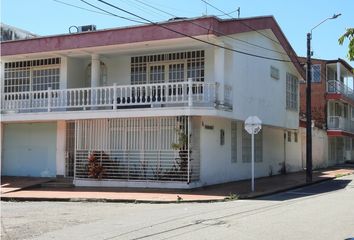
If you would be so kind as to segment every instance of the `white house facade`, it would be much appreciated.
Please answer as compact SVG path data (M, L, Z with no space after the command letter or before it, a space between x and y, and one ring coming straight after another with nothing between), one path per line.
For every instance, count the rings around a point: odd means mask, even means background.
M190 188L250 178L251 168L251 147L250 136L244 129L243 122L248 116L256 115L263 121L263 128L255 138L256 154L256 177L268 176L286 171L297 171L302 168L299 129L299 93L298 82L302 77L302 69L293 50L273 17L222 20L215 17L204 17L164 22L157 25L146 25L4 42L1 46L1 174L11 176L41 176L52 177L61 176L72 178L76 186L113 186L179 188ZM294 140L290 142L286 138L290 134ZM170 31L160 25L174 30Z

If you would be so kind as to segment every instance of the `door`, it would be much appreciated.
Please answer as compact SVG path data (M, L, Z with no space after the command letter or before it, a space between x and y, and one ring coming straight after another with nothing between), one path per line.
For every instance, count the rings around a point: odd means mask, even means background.
M65 177L74 177L74 172L75 152L75 122L67 122L66 127L66 145L65 164Z

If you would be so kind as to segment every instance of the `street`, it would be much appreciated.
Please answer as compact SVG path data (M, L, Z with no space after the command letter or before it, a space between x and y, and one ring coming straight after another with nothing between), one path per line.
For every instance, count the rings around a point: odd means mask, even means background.
M253 200L238 200L226 202L212 203L147 204L84 202L1 202L1 239L128 239L266 239L300 239L341 240L354 238L354 174L333 180L298 189Z

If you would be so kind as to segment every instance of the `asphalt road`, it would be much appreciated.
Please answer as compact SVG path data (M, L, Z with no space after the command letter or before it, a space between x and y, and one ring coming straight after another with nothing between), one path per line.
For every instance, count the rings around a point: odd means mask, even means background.
M254 200L241 200L219 203L141 204L72 202L1 202L1 239L109 239L247 239L257 239L268 240L283 239L344 240L354 236L354 174L331 181Z

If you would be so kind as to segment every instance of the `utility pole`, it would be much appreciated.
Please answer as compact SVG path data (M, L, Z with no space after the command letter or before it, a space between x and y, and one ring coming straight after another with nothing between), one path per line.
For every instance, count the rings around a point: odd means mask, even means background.
M312 180L312 120L311 101L311 97L312 71L311 54L312 56L311 47L312 31L323 23L327 21L328 20L335 19L340 16L342 15L340 14L334 14L333 16L325 19L318 24L314 27L313 27L309 33L307 33L307 77L306 100L306 182L311 184Z
M312 121L311 100L311 91L312 73L311 52L311 39L312 35L311 33L307 33L307 78L306 99L306 182L311 184L312 180Z

